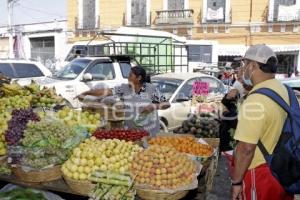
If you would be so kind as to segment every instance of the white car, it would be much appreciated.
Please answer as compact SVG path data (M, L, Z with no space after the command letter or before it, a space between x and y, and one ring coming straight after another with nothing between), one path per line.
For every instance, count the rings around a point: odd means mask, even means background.
M67 65L60 71L51 78L38 82L40 85L48 87L55 87L57 94L61 95L64 98L68 105L74 108L80 108L82 105L79 100L74 98L78 95L93 88L112 88L116 86L120 85L124 83L128 83L128 77L132 66L136 64L133 60L128 57L124 56L111 56L107 57L88 57L78 58L74 60Z
M48 68L47 68L39 62L32 61L26 60L18 60L8 59L6 60L0 60L0 73L5 76L9 78L13 81L17 81L20 85L29 85L32 80L39 81L44 79L47 77L51 76L52 74Z
M169 73L152 77L152 83L157 86L160 91L167 99L171 105L170 109L164 110L160 110L159 115L161 122L161 126L164 131L170 131L181 126L183 121L187 119L191 109L192 85L197 81L208 82L210 87L210 93L216 93L225 94L228 90L221 81L214 77L207 75L199 73Z

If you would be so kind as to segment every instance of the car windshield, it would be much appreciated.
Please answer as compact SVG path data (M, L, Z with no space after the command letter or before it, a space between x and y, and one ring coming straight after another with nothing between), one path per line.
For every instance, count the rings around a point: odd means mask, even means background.
M87 67L90 62L92 62L91 60L87 59L77 59L75 60L74 60L67 65L60 71L56 73L55 77L61 79L73 79L77 78L80 73Z
M152 81L153 85L155 85L159 90L166 98L167 100L171 100L170 99L177 89L182 83L183 81L178 79L162 78L153 78Z
M44 75L40 69L34 64L28 63L0 63L0 73L7 77L12 78L27 78L40 77L44 76Z

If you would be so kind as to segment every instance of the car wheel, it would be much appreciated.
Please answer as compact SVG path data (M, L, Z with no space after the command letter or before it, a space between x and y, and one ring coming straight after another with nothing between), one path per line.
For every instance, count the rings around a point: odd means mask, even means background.
M160 121L160 132L163 133L167 133L168 131L168 129L164 122L161 120Z

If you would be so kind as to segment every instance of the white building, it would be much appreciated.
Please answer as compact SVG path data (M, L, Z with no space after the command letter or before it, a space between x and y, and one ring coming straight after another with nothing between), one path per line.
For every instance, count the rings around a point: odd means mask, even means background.
M13 46L14 52L14 57L22 59L34 59L40 61L49 67L56 63L63 62L68 50L67 45L68 34L67 31L67 23L66 19L61 21L56 21L36 23L15 25L14 28L14 42ZM8 40L9 34L7 31L7 27L0 27L0 58L9 58L9 44Z

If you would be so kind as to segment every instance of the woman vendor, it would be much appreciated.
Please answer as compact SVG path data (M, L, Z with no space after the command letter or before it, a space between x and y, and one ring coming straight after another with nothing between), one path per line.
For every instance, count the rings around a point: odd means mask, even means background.
M125 128L132 129L141 128L149 132L150 136L155 136L160 130L160 126L158 114L157 110L163 110L170 107L169 101L168 103L165 98L154 85L150 84L150 79L147 75L145 70L141 67L133 67L130 72L128 80L128 84L123 84L112 89L94 89L83 93L76 97L80 100L83 100L87 96L106 97L110 96L114 96L116 99L119 98L123 100L125 105Z

